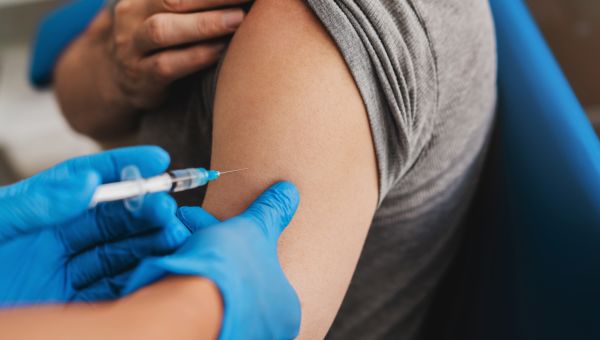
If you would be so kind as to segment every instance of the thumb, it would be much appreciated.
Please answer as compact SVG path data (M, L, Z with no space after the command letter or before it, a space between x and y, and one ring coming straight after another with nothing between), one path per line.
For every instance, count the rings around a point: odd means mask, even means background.
M92 171L71 171L64 167L48 170L22 182L0 189L0 241L5 239L70 220L86 211L96 188L100 182L100 178L98 174Z
M298 207L300 201L300 197L296 186L290 182L280 182L270 188L257 198L241 216L254 220L267 236L276 242L283 231L290 223Z
M221 222L212 215L202 208L198 207L181 207L177 212L177 216L184 225L189 229L191 233L201 229L210 227Z

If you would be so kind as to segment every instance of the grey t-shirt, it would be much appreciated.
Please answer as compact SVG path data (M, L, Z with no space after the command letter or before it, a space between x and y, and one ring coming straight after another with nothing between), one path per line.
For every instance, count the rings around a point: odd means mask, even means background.
M452 257L461 229L461 221L468 206L478 175L495 110L496 55L491 15L487 0L305 0L333 37L349 66L366 105L376 150L380 181L380 202L357 268L340 311L327 337L334 339L412 339L416 337L433 292ZM216 67L176 83L166 107L147 114L143 120L140 135L142 142L162 145L173 155L173 167L209 166L210 158L213 101L218 68ZM182 203L200 204L203 192L179 198Z

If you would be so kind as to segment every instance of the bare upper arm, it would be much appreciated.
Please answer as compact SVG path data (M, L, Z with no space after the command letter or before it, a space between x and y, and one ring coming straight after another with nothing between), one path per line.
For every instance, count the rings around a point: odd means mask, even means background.
M205 208L222 219L240 213L259 193L278 180L291 180L299 187L302 202L297 214L280 242L280 255L284 268L301 299L303 311L302 338L320 338L326 334L342 301L357 262L377 204L378 188L376 160L366 110L358 90L342 57L328 34L304 3L299 0L258 0L231 43L219 76L214 113L212 167L223 170L246 167L250 170L225 178L210 185L204 204Z

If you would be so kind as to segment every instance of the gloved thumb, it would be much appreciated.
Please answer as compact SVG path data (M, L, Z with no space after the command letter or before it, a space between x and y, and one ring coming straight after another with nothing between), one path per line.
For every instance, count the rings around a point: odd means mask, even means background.
M198 230L210 227L219 223L220 221L201 207L181 207L177 212L177 216L184 225L188 228L191 233L193 233Z
M276 242L283 231L290 223L300 203L300 197L296 186L290 182L281 182L274 185L258 197L240 217L248 218L254 221L270 239Z
M28 233L44 227L49 227L69 220L85 212L87 209L95 190L100 183L100 176L94 171L72 171L63 167L50 169L31 178L10 186L0 189L0 241L8 239L20 234Z

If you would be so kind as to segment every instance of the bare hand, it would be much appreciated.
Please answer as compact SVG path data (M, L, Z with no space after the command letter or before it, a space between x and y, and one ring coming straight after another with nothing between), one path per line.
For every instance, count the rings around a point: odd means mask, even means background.
M225 42L217 40L234 33L241 23L245 15L241 8L223 8L249 2L251 0L121 0L115 7L111 34L108 40L109 56L113 60L112 76L121 94L132 107L139 109L151 108L160 103L169 84L176 80L213 65L225 50Z

